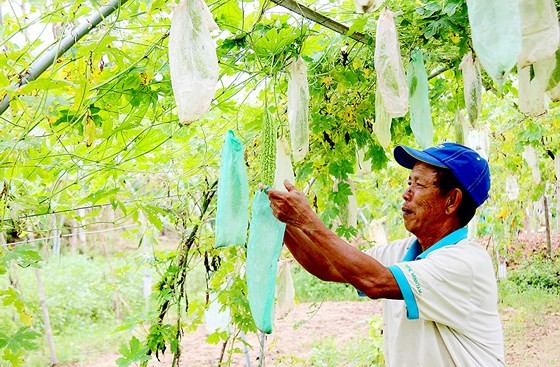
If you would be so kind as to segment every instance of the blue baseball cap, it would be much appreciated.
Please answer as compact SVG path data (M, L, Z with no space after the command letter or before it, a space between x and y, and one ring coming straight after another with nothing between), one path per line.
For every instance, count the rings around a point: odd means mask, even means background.
M412 169L417 162L423 162L430 165L450 170L477 205L478 207L489 197L490 183L490 174L488 162L472 149L457 143L446 142L423 150L419 150L401 145L396 146L393 153L396 161L405 168Z

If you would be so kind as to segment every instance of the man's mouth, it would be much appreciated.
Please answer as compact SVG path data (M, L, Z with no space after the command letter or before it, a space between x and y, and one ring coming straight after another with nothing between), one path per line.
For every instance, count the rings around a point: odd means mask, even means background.
M412 214L413 212L413 211L403 206L401 209L404 216L405 215Z

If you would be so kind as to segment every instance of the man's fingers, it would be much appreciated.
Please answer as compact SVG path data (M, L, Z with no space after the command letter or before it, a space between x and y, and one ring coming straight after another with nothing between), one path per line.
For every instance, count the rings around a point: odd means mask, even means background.
M285 181L284 179L284 185L285 187L288 191L289 192L296 189L296 187L286 179Z

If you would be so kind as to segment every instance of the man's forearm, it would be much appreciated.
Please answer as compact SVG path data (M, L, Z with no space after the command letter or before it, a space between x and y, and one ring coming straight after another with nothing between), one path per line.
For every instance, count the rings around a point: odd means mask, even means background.
M346 282L346 281L333 266L316 246L301 230L288 224L286 228L284 239L285 244L294 257L307 271L320 279L325 281Z
M301 228L302 233L322 254L333 269L342 278L341 282L347 282L363 292L371 298L379 298L402 299L402 294L392 274L389 269L370 256L362 252L349 244L330 230L321 221L315 221L315 225Z

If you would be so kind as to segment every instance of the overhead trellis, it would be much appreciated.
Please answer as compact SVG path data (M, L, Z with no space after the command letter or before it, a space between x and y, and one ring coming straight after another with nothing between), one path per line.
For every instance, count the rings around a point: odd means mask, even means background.
M110 0L108 4L103 6L97 11L86 17L77 28L64 37L60 38L47 52L35 60L28 70L27 70L20 75L17 82L12 87L14 92L24 85L38 78L51 66L55 63L56 59L65 53L77 42L103 21L106 18L116 11L129 0ZM0 102L0 116L4 113L9 106L10 100L10 94L6 93Z
M272 0L255 10L255 2L223 1L210 4L212 15L221 30L215 34L220 71L216 91L209 110L188 126L181 125L172 92L167 54L171 7L175 2L156 0L149 2L112 1L99 10L107 11L95 27L93 19L85 22L81 39L69 34L58 39L68 41L68 47L44 52L32 63L33 41L27 49L10 43L10 35L3 34L0 86L10 95L2 95L12 108L0 118L4 132L0 145L2 219L18 221L31 220L37 215L57 213L76 216L72 208L112 207L133 223L140 220L138 212L147 211L146 220L158 229L165 225L178 231L182 237L175 256L163 268L164 276L158 286L159 316L150 329L151 350L155 355L171 344L175 353L184 328L193 329L200 321L205 302L187 298L189 270L204 258L209 299L218 291L217 300L232 310L237 329L247 333L254 330L238 265L245 254L237 248L212 249L215 192L221 142L226 131L231 129L244 145L249 186L253 191L261 177L261 159L278 162L269 155L279 139L288 138L288 65L300 56L307 68L309 113L309 152L294 164L295 175L265 172L270 185L280 176L288 177L307 192L327 223L341 219L354 228L354 216L344 215L357 204L367 203L376 213L363 206L360 212L367 222L386 211L392 199L399 200L400 180L391 176L391 166L384 170L392 143L416 144L407 115L393 119L379 110L385 107L380 97L376 98L377 81L373 55L375 24L382 9L357 16L349 2L336 3L336 8L313 10L318 5L287 0ZM387 1L385 6L394 11L403 64L407 65L414 49L423 51L434 126L434 140L453 139L452 121L457 121L457 136L469 141L464 112L480 126L495 124L488 137L496 141L516 140L517 144L502 143L509 150L506 158L492 151L488 154L494 161L510 159L508 172L522 164L523 145L530 144L541 147L535 152L539 158L546 151L559 152L552 112L529 119L517 116L517 85L509 78L500 92L484 71L464 89L459 65L464 55L473 50L466 4L461 0L420 2ZM76 1L56 9L77 23L89 13L87 1ZM356 155L378 172L356 178ZM60 15L45 13L40 19L48 25L65 26ZM187 315L186 308L198 321L180 317L168 323L168 311L177 309L178 316ZM479 105L481 89L489 92L483 97L495 99L489 107ZM547 90L553 89L560 77L555 65ZM20 26L14 19L0 31L7 32ZM534 187L520 180L522 197ZM290 14L278 14L272 3L290 10ZM356 230L342 225L343 235L354 235ZM550 170L542 170L542 182L550 181ZM220 259L229 259L236 264L220 267ZM271 144L263 155L263 134ZM223 279L231 279L233 286L222 289ZM274 119L265 131L262 127L265 118ZM492 205L499 205L500 193L494 194ZM37 77L50 67L48 78ZM283 162L289 162L289 153L282 152ZM529 79L539 70L528 68ZM367 200L359 191L368 190Z

